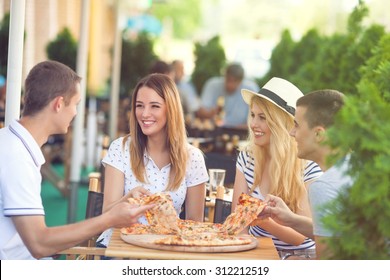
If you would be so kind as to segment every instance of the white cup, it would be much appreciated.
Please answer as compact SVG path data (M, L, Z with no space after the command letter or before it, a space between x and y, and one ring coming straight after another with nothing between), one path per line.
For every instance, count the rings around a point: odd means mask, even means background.
M210 185L210 191L216 192L217 186L224 186L224 182L225 178L226 170L222 169L209 169L209 173L210 179L209 181Z

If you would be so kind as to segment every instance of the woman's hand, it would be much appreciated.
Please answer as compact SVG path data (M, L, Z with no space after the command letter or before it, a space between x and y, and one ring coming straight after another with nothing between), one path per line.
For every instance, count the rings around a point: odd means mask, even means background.
M148 190L146 189L142 186L138 186L131 190L130 191L125 197L128 198L130 197L135 198L139 198L145 196L149 196L153 194Z

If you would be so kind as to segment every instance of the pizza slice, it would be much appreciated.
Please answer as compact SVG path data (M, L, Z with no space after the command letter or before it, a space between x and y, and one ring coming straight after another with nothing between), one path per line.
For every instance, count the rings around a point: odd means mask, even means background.
M223 230L221 224L198 222L190 220L180 220L179 222L180 232L179 236L184 240L190 241L191 240L208 240L222 236L227 236L227 232Z
M154 227L160 230L160 234L166 234L166 232L180 232L180 227L179 229L178 222L179 218L175 209L173 205L173 201L168 193L156 193L150 196L146 196L139 198L128 198L129 203L143 205L155 204L156 206L151 209L147 210L145 213L146 218L150 226Z
M235 209L235 211L228 216L222 226L223 229L226 230L229 235L237 235L243 230L254 220L255 220L264 208L266 204L262 201L247 194L242 193L238 200L238 204Z
M170 230L166 230L165 228L161 228L157 226L153 226L142 224L137 223L127 227L125 227L121 229L121 233L127 235L165 235L174 234L174 232Z

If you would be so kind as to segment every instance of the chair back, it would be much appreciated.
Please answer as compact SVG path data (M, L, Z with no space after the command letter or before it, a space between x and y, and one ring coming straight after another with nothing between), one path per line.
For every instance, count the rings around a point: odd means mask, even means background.
M87 202L86 211L86 215L85 217L86 219L94 217L101 215L102 211L103 203L103 194L101 190L101 182L100 178L101 176L99 172L91 172L89 175L89 188Z
M101 188L101 176L100 172L91 172L89 175L89 188L87 200L86 213L85 219L93 218L102 214L103 200L104 197ZM105 253L105 248L96 248L96 241L100 234L100 233L81 243L80 246L76 246L60 252L60 254L65 254L67 259L76 259L83 260L100 259Z
M216 197L215 202L214 219L214 223L223 223L230 214L231 212L231 208L232 202L217 198Z
M110 137L107 135L106 134L103 138L101 155L100 156L100 161L102 161L106 155L107 155L110 143ZM100 171L100 179L101 193L104 193L104 182L105 168L102 162L100 162L99 173Z

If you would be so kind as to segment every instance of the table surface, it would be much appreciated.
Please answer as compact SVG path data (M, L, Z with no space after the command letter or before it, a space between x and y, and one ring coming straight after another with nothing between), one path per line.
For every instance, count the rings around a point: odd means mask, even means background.
M110 257L132 259L147 259L170 260L174 259L181 260L238 260L242 259L247 260L280 260L278 254L271 238L259 237L258 240L258 246L251 250L238 252L218 253L203 253L181 252L150 249L129 244L123 241L120 236L120 229L114 229L112 237L104 255Z

